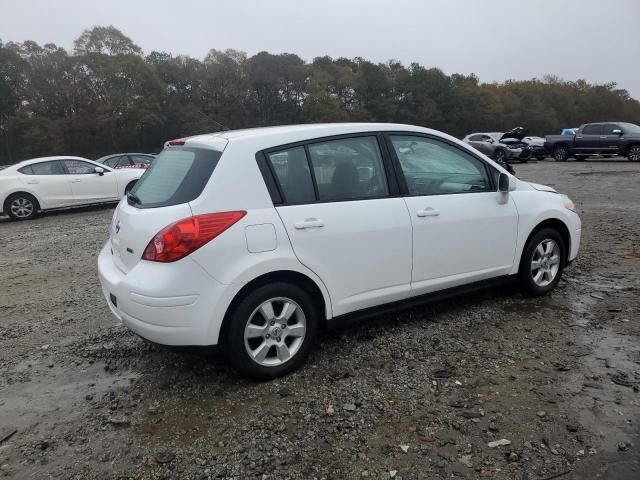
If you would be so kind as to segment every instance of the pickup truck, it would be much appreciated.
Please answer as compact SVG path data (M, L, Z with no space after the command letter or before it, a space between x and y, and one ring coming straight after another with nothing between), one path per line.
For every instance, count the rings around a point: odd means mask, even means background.
M584 159L591 155L597 154L626 157L631 161L640 161L640 126L631 123L621 122L603 122L601 123L592 123L581 125L575 135L549 135L545 137L545 150L554 157L556 161L566 161L571 155L578 159Z

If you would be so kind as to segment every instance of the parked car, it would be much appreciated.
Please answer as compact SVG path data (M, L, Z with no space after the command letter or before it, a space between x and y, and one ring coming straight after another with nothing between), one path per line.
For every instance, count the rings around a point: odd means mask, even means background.
M154 155L139 153L122 153L120 154L114 154L102 157L96 160L96 162L106 165L113 169L128 168L141 168L146 169L154 159Z
M393 124L328 124L261 128L197 136L170 142L115 210L108 240L98 257L98 269L104 296L114 315L137 334L153 342L170 345L220 345L232 365L245 375L266 379L288 373L303 363L321 325L338 325L345 320L518 278L530 295L543 295L556 287L564 267L578 255L582 225L570 199L551 188L518 180L489 158L452 136L426 128Z
M591 123L582 125L574 136L566 135L546 135L545 149L558 161L566 161L571 155L578 159L584 159L591 155L597 154L614 156L615 155L626 157L631 161L640 161L640 126L631 123L621 122L604 122L600 123Z
M35 217L40 211L58 208L118 201L133 187L144 171L140 169L116 170L85 158L66 156L38 158L24 161L0 170L0 213L4 213L16 220L26 220Z
M527 132L523 127L517 127L505 133L501 132L473 133L463 138L464 142L472 146L481 152L497 161L504 162L515 160L526 163L530 155L530 149L526 142L522 141Z
M545 138L536 136L526 136L521 140L527 144L530 150L530 156L535 158L539 160L543 160L547 155L545 144Z

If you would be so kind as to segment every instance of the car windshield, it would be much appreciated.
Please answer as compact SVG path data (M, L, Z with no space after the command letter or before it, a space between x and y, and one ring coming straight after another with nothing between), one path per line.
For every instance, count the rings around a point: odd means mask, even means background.
M627 133L640 133L640 126L630 123L620 123L626 134Z
M489 133L489 134L492 138L498 142L499 142L502 137L504 134L505 133L497 132L492 132L494 133Z

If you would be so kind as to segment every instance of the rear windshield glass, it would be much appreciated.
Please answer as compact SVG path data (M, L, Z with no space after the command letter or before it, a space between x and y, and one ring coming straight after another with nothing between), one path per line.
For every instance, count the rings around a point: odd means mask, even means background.
M189 202L197 198L202 192L221 156L221 152L206 149L182 147L163 150L152 163L132 189L128 196L128 204L140 208L153 208L180 204Z

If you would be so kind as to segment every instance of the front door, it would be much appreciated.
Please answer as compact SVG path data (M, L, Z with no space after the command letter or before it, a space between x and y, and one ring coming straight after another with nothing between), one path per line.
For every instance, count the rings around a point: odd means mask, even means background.
M94 171L97 165L77 159L65 159L63 162L67 171L67 176L70 182L75 204L86 204L119 199L117 185L117 181L113 172L104 168L105 172L102 176Z
M390 146L404 178L407 195L405 199L413 226L413 250L412 295L418 295L510 273L514 260L517 232L518 215L513 200L496 191L496 186L489 175L488 166L483 160L458 147L430 137L390 134L389 138ZM413 143L412 149L406 148Z
M374 134L329 140L267 153L284 198L284 204L277 207L298 260L321 278L330 293L334 316L356 310L406 298L410 291L411 271L411 223L403 198L391 198L378 141Z

